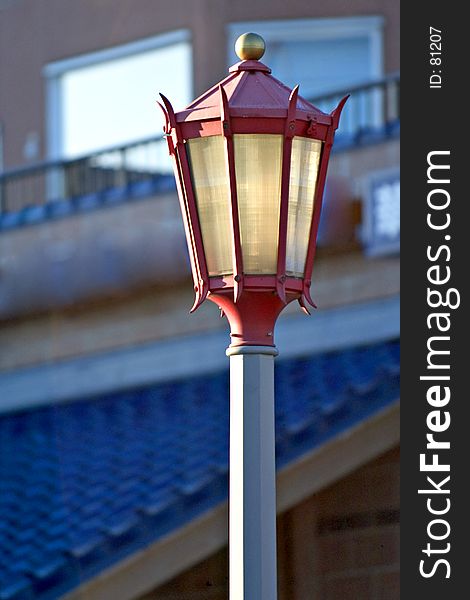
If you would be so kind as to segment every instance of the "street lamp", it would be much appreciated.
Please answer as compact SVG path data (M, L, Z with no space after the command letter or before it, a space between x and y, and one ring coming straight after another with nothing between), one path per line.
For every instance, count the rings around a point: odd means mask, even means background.
M306 313L308 304L315 306L309 295L323 192L332 143L346 96L331 114L325 114L298 95L298 86L291 90L271 75L271 70L258 60L264 55L265 43L258 34L248 33L237 38L236 51L241 61L231 67L226 78L203 94L182 111L175 113L168 99L161 95L165 123L164 129L172 159L189 252L196 298L191 313L207 298L217 304L230 323L232 341L226 353L230 358L230 456L229 529L230 600L273 600L277 597L274 417L274 358L277 354L273 336L275 323L282 309L296 299Z

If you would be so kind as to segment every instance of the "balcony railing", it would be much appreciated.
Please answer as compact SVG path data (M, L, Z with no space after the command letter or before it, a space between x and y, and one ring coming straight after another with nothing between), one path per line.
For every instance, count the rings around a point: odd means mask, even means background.
M325 112L330 112L346 94L351 94L342 114L340 128L335 138L333 149L337 151L346 147L359 146L380 141L388 137L394 137L399 134L400 122L400 73L393 73L380 80L310 99L313 104Z
M47 206L53 213L75 208L59 206L58 202L69 199L76 209L86 203L92 204L92 196L99 195L102 201L114 202L134 194L142 195L174 188L173 177L167 157L166 141L160 135L121 146L103 150L81 157L69 160L49 161L10 171L0 174L0 212L17 212L28 206ZM40 214L39 208L35 213Z
M0 175L0 228L8 228L21 223L33 223L41 220L99 206L174 190L174 181L165 141L162 135L103 150L78 158L56 161L49 161L26 167L8 171ZM328 113L347 92L351 97L343 113L340 130L335 141L335 151L375 142L397 135L399 131L399 74L392 74L378 81L310 99L314 104Z

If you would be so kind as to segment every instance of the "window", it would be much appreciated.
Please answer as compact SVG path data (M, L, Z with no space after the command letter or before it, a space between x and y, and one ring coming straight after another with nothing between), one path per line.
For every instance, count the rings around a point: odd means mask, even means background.
M369 175L364 182L365 198L363 205L363 219L362 238L366 252L370 256L397 254L400 248L400 176L397 168L374 172Z
M228 63L237 61L233 49L236 38L245 31L254 31L262 35L266 42L266 53L262 60L273 70L273 75L291 87L300 84L300 94L307 99L316 99L316 103L320 109L330 113L341 97L327 97L330 93L344 90L379 79L383 76L383 18L378 16L327 19L247 22L229 25ZM341 135L346 134L353 136L362 128L383 126L382 104L381 97L376 89L366 94L359 94L347 103L341 119ZM324 101L317 101L318 96L326 96Z
M188 31L176 31L121 46L53 63L45 68L48 88L48 149L50 158L68 158L86 154L104 148L124 144L159 134L162 130L162 120L155 103L161 90L175 102L175 108L181 108L192 99L192 57Z
M376 16L329 19L245 22L229 25L229 40L228 61L231 65L236 59L233 49L236 38L245 31L254 31L262 35L266 42L267 50L262 60L272 69L275 76L291 87L300 82L300 94L307 99L322 95L355 85L369 82L382 76L383 72L382 55L382 36L383 18Z

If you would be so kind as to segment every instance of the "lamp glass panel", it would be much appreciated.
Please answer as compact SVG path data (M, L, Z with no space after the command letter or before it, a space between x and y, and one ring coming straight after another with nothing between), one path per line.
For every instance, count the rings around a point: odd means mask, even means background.
M294 137L292 143L288 213L286 263L286 274L295 277L303 277L308 246L314 205L314 198L320 158L322 145L320 141L308 138Z
M282 152L283 136L271 134L235 134L233 137L239 219L244 274L275 274L277 269L278 234L279 226Z
M229 184L226 166L224 137L220 136L211 136L187 140L187 144L193 183L207 267L210 276L215 276L233 273L232 258L232 244Z

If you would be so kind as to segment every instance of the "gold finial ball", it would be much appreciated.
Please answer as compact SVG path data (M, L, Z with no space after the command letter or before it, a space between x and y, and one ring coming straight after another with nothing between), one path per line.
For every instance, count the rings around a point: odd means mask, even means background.
M235 44L235 51L238 57L242 60L259 60L264 55L265 49L265 41L261 36L255 33L243 33L237 40Z

